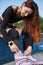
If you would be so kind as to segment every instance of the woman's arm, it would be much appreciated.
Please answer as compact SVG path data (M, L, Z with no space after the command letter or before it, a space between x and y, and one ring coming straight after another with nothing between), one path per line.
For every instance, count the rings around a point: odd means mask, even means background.
M33 44L33 40L31 36L32 35L30 35L26 32L23 33L24 37L24 40L23 41L25 46L25 50L28 46L32 46Z
M3 35L7 42L11 40L9 36L6 31L7 24L10 22L11 22L11 11L12 13L11 8L10 6L8 9L7 7L7 10L4 16L3 22L2 22L0 27L0 31Z
M33 40L31 36L32 35L29 35L26 31L24 34L24 38L23 43L24 45L25 55L31 55L32 51L33 44Z

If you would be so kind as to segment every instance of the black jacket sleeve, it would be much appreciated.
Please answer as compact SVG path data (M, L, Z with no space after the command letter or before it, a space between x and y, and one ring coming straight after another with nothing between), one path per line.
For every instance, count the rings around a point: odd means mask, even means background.
M7 42L11 40L9 36L6 31L7 24L11 21L11 7L9 7L5 13L3 21L1 24L0 29L0 31L3 35Z
M33 40L31 36L31 35L26 32L23 33L24 37L23 41L24 49L26 50L28 46L32 46L33 48Z

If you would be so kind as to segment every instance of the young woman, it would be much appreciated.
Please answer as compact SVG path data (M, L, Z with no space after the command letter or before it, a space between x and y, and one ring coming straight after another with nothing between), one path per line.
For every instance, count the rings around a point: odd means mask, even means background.
M26 55L31 55L32 50L32 46L33 42L39 43L38 42L40 41L41 35L40 23L39 16L38 6L37 5L34 1L29 0L25 2L22 4L22 11L23 13L24 9L25 6L32 9L34 11L26 17L25 16L23 22L24 20L24 27L20 29L21 28L16 28L17 31L18 29L19 34L22 30L22 35L24 35L23 46L24 46L25 54ZM14 51L13 47L14 48L12 45L11 50ZM27 11L26 10L26 12L27 12Z
M13 52L17 52L19 49L21 47L19 46L19 33L17 32L17 28L13 29L10 30L8 33L6 32L6 28L9 23L11 24L15 22L18 22L19 20L24 20L24 27L22 33L24 35L24 41L23 42L24 42L24 48L26 50L26 55L30 55L32 50L33 39L34 41L39 41L39 39L40 37L39 34L40 34L40 29L39 29L40 27L39 27L39 16L38 16L38 10L36 10L37 9L37 5L33 1L27 1L22 4L22 7L17 7L17 6L11 6L7 8L7 9L4 11L4 13L2 14L2 21L0 26L0 31L8 43L10 44L10 48ZM12 45L12 43L15 43ZM35 13L37 11L37 13ZM34 28L34 26L36 27ZM35 37L37 37L36 39ZM38 33L36 34L36 33ZM38 29L38 30L37 30ZM38 34L38 35L37 34ZM10 43L11 43L11 44Z

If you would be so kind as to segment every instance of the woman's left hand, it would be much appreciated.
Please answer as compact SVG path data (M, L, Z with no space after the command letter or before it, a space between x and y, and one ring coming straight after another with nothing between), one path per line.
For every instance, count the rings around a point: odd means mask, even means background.
M0 32L0 37L4 38L3 37L3 36Z
M25 51L25 55L27 56L31 55L32 50L32 46L28 46L28 47Z

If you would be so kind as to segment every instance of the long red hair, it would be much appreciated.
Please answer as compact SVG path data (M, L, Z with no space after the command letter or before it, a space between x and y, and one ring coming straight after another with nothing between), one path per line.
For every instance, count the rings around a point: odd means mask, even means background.
M36 3L33 1L29 0L23 3L25 3L25 6L30 7L33 9L33 13L29 16L26 18L24 18L24 31L29 33L29 35L30 33L32 37L35 42L38 43L40 41L41 35L40 25L39 14L38 7Z

